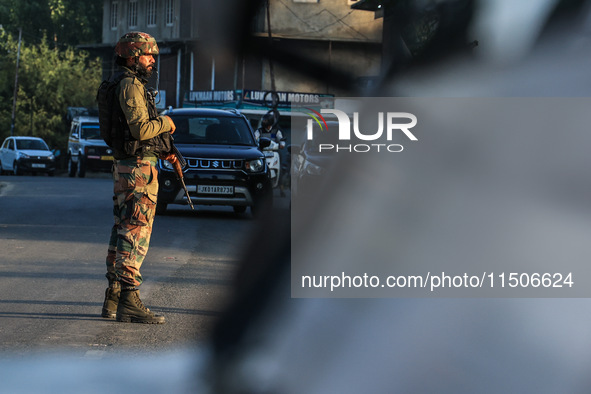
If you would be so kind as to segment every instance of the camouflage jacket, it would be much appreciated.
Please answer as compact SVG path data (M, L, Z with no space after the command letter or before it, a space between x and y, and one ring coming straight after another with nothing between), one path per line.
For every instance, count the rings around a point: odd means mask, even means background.
M120 105L129 127L130 134L136 139L140 141L144 141L152 138L162 133L171 131L171 126L169 122L165 117L157 115L153 103L148 102L148 94L145 85L147 81L143 80L138 77L131 78L127 77L122 79L117 88L116 94L119 99ZM131 72L132 71L123 67L123 70ZM150 103L153 107L152 112L150 109Z

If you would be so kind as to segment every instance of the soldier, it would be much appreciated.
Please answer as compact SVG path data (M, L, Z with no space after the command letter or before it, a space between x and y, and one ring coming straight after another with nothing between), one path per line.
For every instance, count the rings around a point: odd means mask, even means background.
M172 162L177 159L171 153L171 135L176 128L169 116L158 116L153 97L147 90L145 86L154 69L154 55L158 55L159 50L155 39L148 34L140 32L130 32L121 37L115 47L116 63L121 69L99 88L98 98L101 133L114 151L113 177L114 183L114 224L112 228L106 261L109 286L106 291L101 317L112 318L122 322L151 323L165 323L164 316L153 314L140 300L138 287L142 282L140 268L148 249L157 200L158 186L156 163L159 157ZM106 137L102 130L107 130ZM105 89L101 95L104 84Z

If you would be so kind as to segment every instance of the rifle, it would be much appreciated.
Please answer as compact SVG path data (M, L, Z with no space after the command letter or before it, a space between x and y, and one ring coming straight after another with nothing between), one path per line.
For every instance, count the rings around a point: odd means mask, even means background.
M186 161L182 155L178 150L174 144L173 140L171 135L172 154L173 153L177 160L173 164L177 178L180 182L184 190L189 204L192 210L195 210L192 202L187 188L185 184L184 179L182 168L186 166Z
M186 161L182 155L178 150L174 144L174 138L170 134L170 143L172 147L172 154L174 154L177 160L173 163L171 163L174 167L177 178L180 182L184 190L189 204L192 210L195 210L192 202L187 188L185 184L184 179L182 168L186 166ZM155 99L158 94L158 87L159 81L158 74L158 70L154 64L153 68L153 72L155 72L157 77L156 81L156 88L149 88L148 93L151 98L152 104L156 106Z

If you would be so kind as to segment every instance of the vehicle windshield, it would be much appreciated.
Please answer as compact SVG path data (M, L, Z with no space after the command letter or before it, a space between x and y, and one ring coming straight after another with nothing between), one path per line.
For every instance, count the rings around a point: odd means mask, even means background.
M173 135L176 144L207 144L230 145L256 145L252 134L245 119L238 117L208 116L174 115L170 115L177 127Z
M17 150L43 150L45 151L50 149L47 146L44 141L33 139L17 139L19 140L15 140L16 144Z
M81 128L81 134L80 138L89 140L90 139L102 139L100 132L99 124L98 123L94 124L83 124Z

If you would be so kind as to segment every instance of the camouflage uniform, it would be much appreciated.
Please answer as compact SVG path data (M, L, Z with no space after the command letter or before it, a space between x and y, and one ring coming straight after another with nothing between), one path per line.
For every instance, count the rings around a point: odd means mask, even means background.
M114 194L114 224L111 233L106 263L108 282L120 281L122 285L139 286L142 282L140 268L148 250L154 217L158 190L158 184L156 164L157 157L154 152L142 152L135 157L131 157L116 159L113 166ZM120 105L128 124L131 135L138 140L143 141L148 140L162 133L171 132L171 126L167 119L155 113L155 107L146 91L145 81L138 78L124 78L119 84L117 91Z
M101 316L123 322L161 324L165 322L165 318L152 312L144 306L140 298L138 286L142 283L140 269L149 247L158 193L158 176L156 165L159 156L174 163L177 159L172 155L171 134L175 128L173 120L165 116L158 116L152 95L148 93L145 86L154 62L153 55L159 54L155 39L147 33L131 32L122 37L115 48L118 64L127 66L99 86L97 94L101 135L113 150L115 160L113 166L114 194L114 223L111 233L106 261L109 286L106 290Z
M156 157L139 157L117 160L113 167L114 193L113 202L114 224L111 233L107 258L107 278L111 281L118 280L128 285L139 286L142 282L140 268L147 252L150 240L155 211L158 189L157 171L155 167Z

